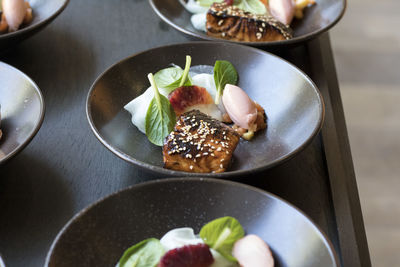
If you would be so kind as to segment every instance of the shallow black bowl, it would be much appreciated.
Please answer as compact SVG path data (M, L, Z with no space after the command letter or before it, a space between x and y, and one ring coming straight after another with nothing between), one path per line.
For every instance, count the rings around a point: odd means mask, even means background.
M28 0L32 8L33 12L33 21L28 25L14 32L4 34L0 34L0 52L9 49L14 45L31 36L42 29L59 15L68 4L69 0Z
M248 234L257 234L268 243L273 252L277 267L329 267L338 266L338 260L331 244L317 226L305 215L299 210L278 197L256 188L237 183L222 180L195 178L179 178L177 179L166 179L140 184L114 194L88 207L71 219L58 235L52 245L47 257L46 266L52 267L75 266L87 267L92 266L115 266L125 249L142 240L151 237L160 238L169 230L179 227L192 227L197 234L204 224L216 218L224 216L232 216L238 219Z
M44 103L42 95L39 88L30 78L20 71L4 63L0 62L0 91L1 119L0 128L3 132L3 136L0 140L0 165L15 155L25 147L35 135L41 126L44 116Z
M292 156L304 148L320 130L324 115L324 105L319 91L308 77L293 65L276 56L254 48L239 45L220 42L194 42L160 47L137 54L117 63L104 72L94 83L89 92L87 100L87 112L89 123L97 138L110 150L123 159L145 169L168 176L201 176L228 177L244 175L263 170L278 164ZM218 58L231 61L238 71L239 77L239 84L249 95L253 99L264 107L268 118L268 129L256 134L255 138L249 142L241 140L234 153L232 166L228 172L204 174L175 171L162 168L163 164L161 149L148 141L147 137L136 128L131 122L131 116L123 107L130 101L142 93L150 86L147 77L148 73L157 71L173 63L184 66L185 55L192 55L192 66L199 65L213 65Z
M231 41L225 40L228 42L247 44L253 46L273 46L286 45L298 43L311 39L328 30L336 24L342 17L346 8L346 0L316 0L316 4L306 9L304 18L300 20L294 20L291 26L294 32L294 36L292 39L288 40L269 42L243 42ZM206 40L221 41L221 39L209 36L204 32L198 30L193 27L190 20L191 13L186 10L178 0L149 0L150 4L159 17L168 24L177 30L193 38Z

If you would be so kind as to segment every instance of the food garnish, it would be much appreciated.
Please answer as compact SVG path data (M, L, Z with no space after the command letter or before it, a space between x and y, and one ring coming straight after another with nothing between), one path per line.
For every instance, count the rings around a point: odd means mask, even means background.
M219 218L212 221L203 226L199 234L206 244L210 246L213 249L217 251L226 258L231 261L237 261L237 259L232 256L232 249L236 241L243 237L245 232L238 220L232 217L227 216L225 217Z
M158 71L154 76L156 82L159 86L168 90L171 92L177 88L182 86L185 85L190 86L191 84L190 77L188 76L190 67L191 65L191 58L190 56L186 56L186 61L184 70L183 70L178 66L171 67Z
M268 246L262 239L254 235L245 236L244 230L240 223L233 217L226 216L213 220L202 227L199 234L195 235L193 229L188 227L178 228L169 231L159 241L154 238L147 239L127 249L124 253L119 262L119 267L141 266L152 267L235 267L243 266L246 267L273 267L274 262ZM248 251L249 248L259 249L257 251ZM251 254L252 258L246 257L247 252ZM148 265L143 265L146 261ZM265 263L268 265L259 265Z
M145 124L146 134L150 142L158 146L162 146L165 138L172 130L176 122L176 118L175 113L168 99L164 96L159 93L157 86L154 79L154 76L150 73L148 76L148 78L154 91L154 97L151 101L147 111Z
M119 261L119 267L129 267L133 266L138 267L148 267L157 266L162 256L164 255L165 251L162 245L158 239L152 238L144 240L127 249Z
M224 60L217 60L214 66L214 79L217 91L217 93L215 99L215 103L219 105L220 97L222 96L223 90L226 84L236 84L238 80L238 75L236 70L232 64L228 61Z

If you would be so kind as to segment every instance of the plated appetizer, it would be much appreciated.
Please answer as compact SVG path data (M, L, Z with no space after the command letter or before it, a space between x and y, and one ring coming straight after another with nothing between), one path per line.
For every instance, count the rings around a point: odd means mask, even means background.
M0 0L0 34L10 32L16 31L21 27L28 24L32 21L33 17L32 13L32 9L28 1L20 0Z
M174 229L169 231L159 240L155 238L146 239L127 249L122 256L117 266L121 267L134 266L159 267L268 267L274 267L274 260L268 245L260 237L251 234L245 236L245 232L243 228L235 218L227 216L216 219L208 223L202 227L198 235L194 235L194 229L187 227Z
M290 25L294 18L301 19L303 16L303 9L309 5L315 4L315 0L188 0L187 2L180 0L187 10L194 14L191 18L191 22L196 29L206 32L208 35L219 38L236 41L255 42L275 41L291 39L294 35Z
M162 146L163 159L165 168L182 171L204 173L214 172L218 173L226 171L229 167L235 149L241 138L251 140L256 132L266 128L266 115L264 109L250 98L240 87L236 86L238 79L237 71L229 61L217 60L214 67L210 66L195 66L191 68L191 58L187 55L185 69L175 65L157 72L154 76L150 73L148 77L151 85L144 93L127 104L124 108L132 114L132 123L142 132L147 135L149 141L158 146Z

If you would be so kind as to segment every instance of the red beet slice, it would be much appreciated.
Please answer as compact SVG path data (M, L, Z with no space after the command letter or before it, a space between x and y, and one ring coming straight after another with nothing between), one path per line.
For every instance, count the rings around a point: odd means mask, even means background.
M176 89L170 93L168 97L171 104L177 116L179 116L184 113L186 108L194 105L203 104L210 104L214 102L211 96L205 88L197 86L183 86Z
M208 246L205 244L199 244L195 245L188 245L178 248L170 250L161 258L160 262L158 267L209 267L214 261L213 257Z

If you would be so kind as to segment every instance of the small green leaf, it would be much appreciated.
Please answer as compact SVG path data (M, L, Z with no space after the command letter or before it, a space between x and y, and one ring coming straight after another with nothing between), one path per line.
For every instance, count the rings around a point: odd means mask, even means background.
M163 69L157 72L154 76L154 78L156 82L159 87L167 89L170 92L183 85L188 86L192 85L191 80L191 79L188 75L191 63L191 58L190 56L186 56L186 60L185 69L183 70L178 66L171 67Z
M175 67L171 67L163 69L157 72L154 76L154 78L158 86L162 88L170 89L171 85L173 88L173 84L177 82L182 77L183 71L179 66L173 66Z
M159 93L154 77L151 73L148 76L152 87L154 91L154 97L151 101L148 108L145 121L145 128L146 134L150 142L158 146L162 146L165 138L173 129L175 125L176 121L176 116L174 111L168 99L164 96Z
M219 218L212 221L203 226L199 234L202 239L208 246L217 251L227 259L231 261L237 261L232 255L232 249L235 242L244 236L244 231L238 220L232 217L227 216L225 217Z
M238 75L236 70L234 66L228 61L222 60L217 60L214 66L214 80L216 85L217 93L215 97L215 104L219 104L220 97L222 96L223 92L223 90L226 84L231 84L236 85L238 79Z
M163 247L158 239L153 238L149 238L140 242L129 248L125 251L119 262L119 267L157 267L161 258L165 252Z
M234 5L243 10L254 14L264 14L268 11L267 10L264 4L259 0L235 0Z

